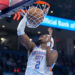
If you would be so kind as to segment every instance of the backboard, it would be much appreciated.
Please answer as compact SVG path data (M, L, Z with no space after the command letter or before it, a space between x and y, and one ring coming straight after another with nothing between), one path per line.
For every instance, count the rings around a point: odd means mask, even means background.
M40 0L9 0L9 7L4 9L5 10L0 10L0 19L4 18L5 17L9 17L18 11L18 10L23 9L27 7L32 5L34 2L38 1Z

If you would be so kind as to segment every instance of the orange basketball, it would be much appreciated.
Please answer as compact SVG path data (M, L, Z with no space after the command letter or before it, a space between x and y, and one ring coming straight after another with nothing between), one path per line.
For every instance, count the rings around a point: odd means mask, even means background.
M39 8L35 7L31 7L28 9L27 16L27 20L29 24L34 25L40 25L40 24L43 20L44 19L44 15L43 11Z

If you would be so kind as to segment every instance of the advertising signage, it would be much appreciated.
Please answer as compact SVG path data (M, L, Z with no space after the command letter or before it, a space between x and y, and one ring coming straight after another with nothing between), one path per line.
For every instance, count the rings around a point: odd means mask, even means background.
M75 31L75 21L61 18L50 16L45 16L45 17L42 23L41 24L41 25L49 27L53 27L63 29Z

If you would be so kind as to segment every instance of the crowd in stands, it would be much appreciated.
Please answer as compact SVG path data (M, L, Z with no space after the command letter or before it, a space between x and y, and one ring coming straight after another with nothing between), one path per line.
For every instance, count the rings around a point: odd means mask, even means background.
M26 68L27 60L27 54L28 53L24 52L15 51L9 50L4 51L6 50L0 50L0 71L0 75L3 75L1 73L4 72L14 72L15 69L19 69L19 71L24 73ZM75 59L74 61L75 58L73 57L69 58L64 55L59 53L59 57L57 62L54 68L53 67L54 75L75 75Z
M20 72L25 72L27 59L27 54L25 53L13 51L7 50L9 51L0 51L0 72L14 72L15 69L19 69ZM1 75L1 74L0 73L0 75Z

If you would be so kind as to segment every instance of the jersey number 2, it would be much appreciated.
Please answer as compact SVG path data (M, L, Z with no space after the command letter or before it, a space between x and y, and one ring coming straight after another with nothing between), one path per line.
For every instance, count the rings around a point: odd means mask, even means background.
M40 61L36 61L35 69L39 69L40 65Z

